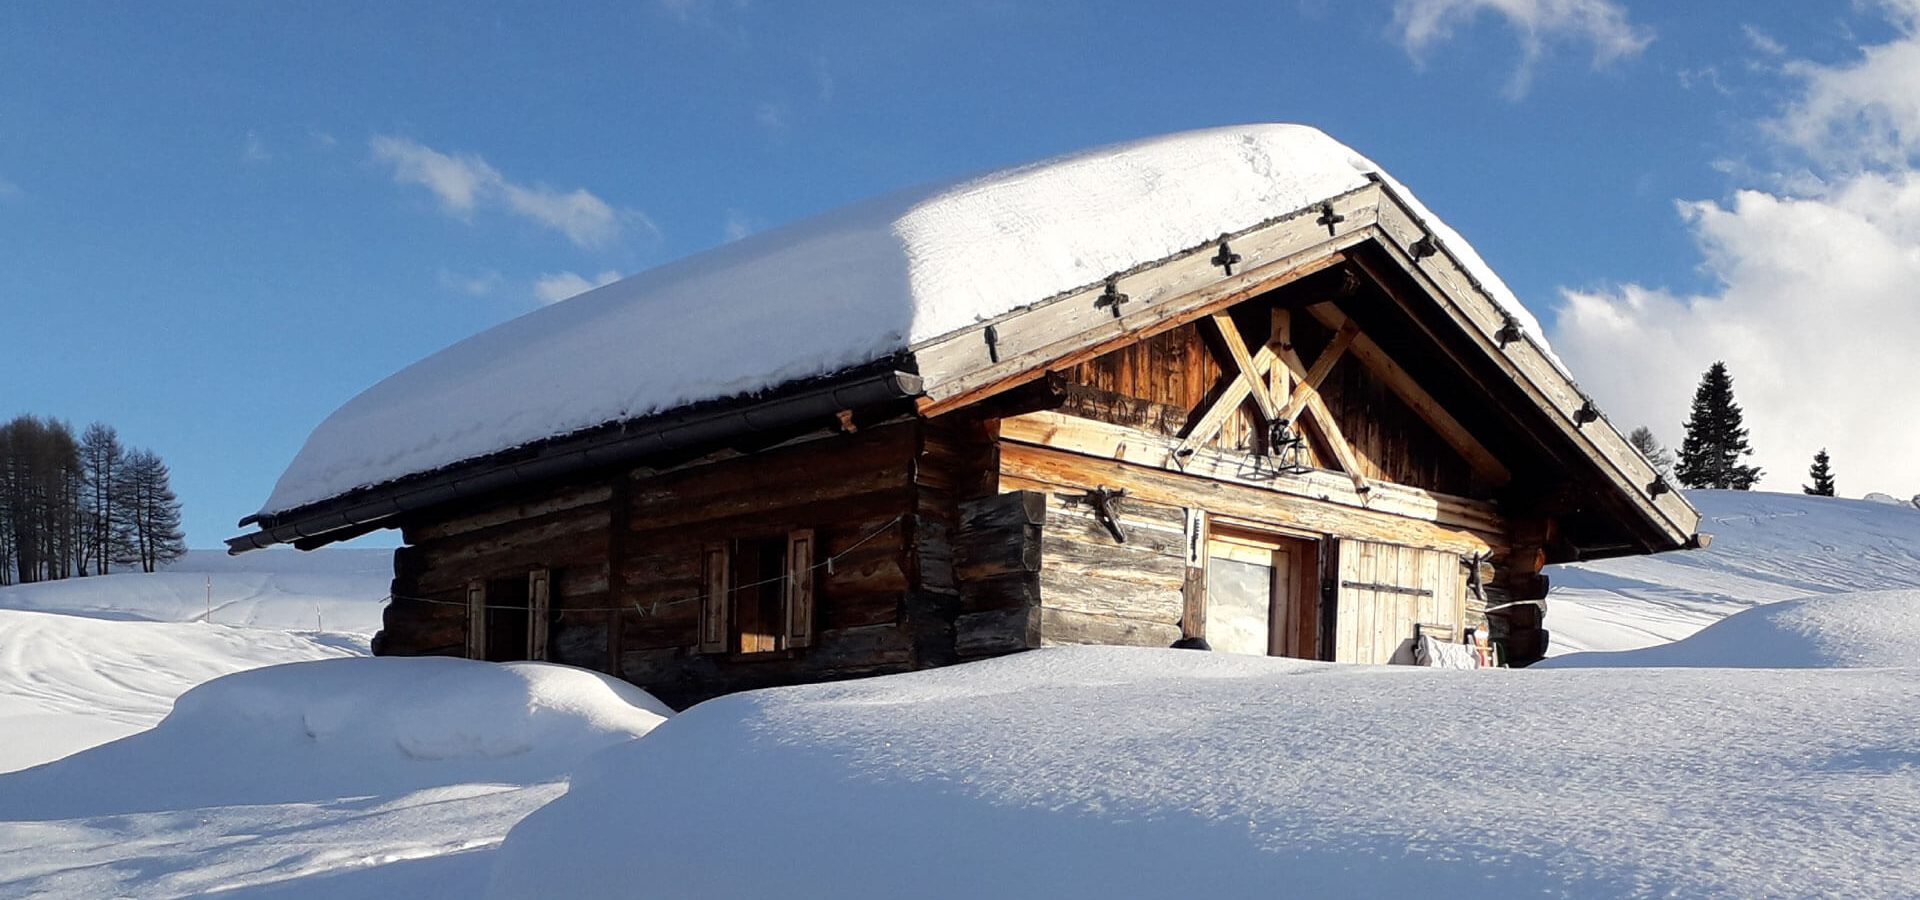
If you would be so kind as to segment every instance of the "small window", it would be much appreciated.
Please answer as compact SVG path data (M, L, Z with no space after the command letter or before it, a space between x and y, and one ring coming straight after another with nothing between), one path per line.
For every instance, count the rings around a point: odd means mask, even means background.
M500 662L547 659L548 624L551 573L542 567L524 573L500 578L471 580L468 587L468 658Z
M740 653L769 652L784 649L784 585L787 568L787 541L783 538L763 538L735 541L731 553L731 582L734 586L732 597L730 651Z
M526 575L488 580L486 588L485 660L499 662L529 660L530 624L531 618L529 580Z
M812 530L797 530L784 536L741 539L707 546L702 560L706 592L700 632L700 651L708 653L760 654L807 646L811 642L815 543Z

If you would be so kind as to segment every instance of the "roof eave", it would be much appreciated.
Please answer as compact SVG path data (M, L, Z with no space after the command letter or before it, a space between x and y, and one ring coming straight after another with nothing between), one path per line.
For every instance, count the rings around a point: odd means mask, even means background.
M878 370L866 369L778 395L711 405L695 412L669 412L465 461L405 479L383 483L271 515L248 516L240 525L259 524L258 530L227 539L228 552L235 555L285 542L308 550L388 526L396 518L526 482L555 480L598 468L635 463L656 455L726 442L750 434L787 428L829 418L843 410L867 410L920 395L920 376L888 365Z

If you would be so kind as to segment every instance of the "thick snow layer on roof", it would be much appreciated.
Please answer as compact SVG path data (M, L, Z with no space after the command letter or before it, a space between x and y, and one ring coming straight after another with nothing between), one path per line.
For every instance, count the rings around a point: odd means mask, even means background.
M1323 664L1190 651L1092 647L1055 649L921 673L730 696L698 705L642 739L604 752L577 771L567 794L520 822L499 849L490 898L631 897L637 872L667 895L746 897L1340 897L1911 896L1920 855L1919 669L1441 670Z
M280 512L372 485L606 423L753 392L885 358L908 347L1362 187L1380 167L1314 128L1294 125L1255 125L1188 132L1089 150L956 182L880 197L662 266L495 327L422 360L359 394L319 425L281 478L261 512ZM1467 244L1388 178L1457 257L1536 340L1542 333L1521 304Z

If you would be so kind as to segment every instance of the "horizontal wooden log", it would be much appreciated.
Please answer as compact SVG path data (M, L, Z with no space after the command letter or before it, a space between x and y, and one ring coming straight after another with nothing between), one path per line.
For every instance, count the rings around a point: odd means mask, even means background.
M1039 525L1045 524L1048 499L1044 493L1015 491L961 503L959 510L962 531L970 533L999 531L1012 526Z
M1029 607L1022 607L961 614L957 619L954 627L956 652L961 658L973 658L1005 654L1040 647L1041 624L1039 610Z
M555 513L609 502L612 494L611 484L601 483L561 489L516 502L506 503L476 512L409 527L404 535L408 543L419 543L447 538L502 525L521 523Z
M1175 519L1170 529L1166 522L1144 518L1149 512L1169 509L1140 501L1121 500L1114 515L1124 537L1124 542L1116 541L1109 530L1089 510L1070 508L1060 509L1052 518L1045 530L1049 556L1055 541L1066 540L1098 548L1114 548L1131 558L1131 554L1160 555L1184 561L1185 555L1183 527L1180 510L1173 509ZM1075 499L1071 494L1066 499Z
M604 613L590 620L577 613L571 617L565 617L550 631L549 659L557 663L604 671L607 667L607 622Z
M1485 552L1491 545L1489 538L1469 530L1247 486L1009 441L1002 449L1003 485L1018 487L1030 484L1082 490L1101 485L1129 490L1129 495L1150 503L1203 509L1215 515L1240 519L1254 524L1469 554Z
M1077 571L1063 567L1050 567L1039 577L1043 608L1119 618L1140 622L1178 626L1183 616L1183 599L1181 587L1185 577L1185 568L1177 568L1171 580L1162 579L1151 582L1133 578L1108 577L1097 574L1098 570Z
M1272 493L1433 522L1452 528L1475 531L1490 541L1505 533L1506 522L1490 503L1432 492L1386 482L1374 482L1365 495L1355 490L1347 477L1336 473L1317 473L1285 478L1273 478L1270 471L1258 472L1251 458L1201 447L1182 461L1173 455L1177 443L1163 436L1098 421L1041 411L1007 419L1001 424L1006 440L1237 484Z
M1124 646L1168 647L1182 637L1180 626L1101 615L1094 615L1062 609L1043 607L1041 611L1041 641L1043 646L1086 644Z
M1038 572L1043 564L1039 527L1022 526L994 532L970 535L955 548L955 573L962 582L1022 572Z
M1040 600L1038 574L1033 572L1019 572L1006 575L963 581L959 592L961 613L971 613L1027 606L1039 606Z

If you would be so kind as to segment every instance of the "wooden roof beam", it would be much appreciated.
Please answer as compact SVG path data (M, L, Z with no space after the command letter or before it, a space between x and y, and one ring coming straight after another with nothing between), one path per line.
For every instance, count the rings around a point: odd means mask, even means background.
M1351 353L1462 457L1480 476L1497 488L1513 481L1511 471L1492 453L1435 398L1398 364L1372 339L1360 332L1351 341ZM1307 306L1307 311L1328 328L1343 332L1355 323L1331 301Z

